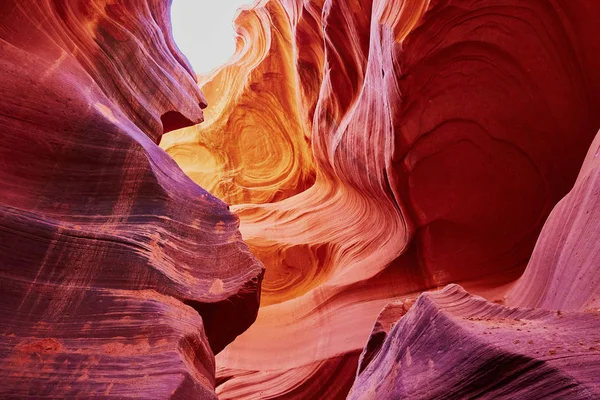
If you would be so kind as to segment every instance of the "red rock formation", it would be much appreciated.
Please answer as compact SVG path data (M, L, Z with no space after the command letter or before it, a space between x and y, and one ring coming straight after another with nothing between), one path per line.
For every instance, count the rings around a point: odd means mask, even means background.
M255 321L263 269L243 243L237 230L238 220L223 203L193 183L157 145L163 133L201 121L205 101L195 83L191 69L171 39L167 1L120 0L116 1L6 0L0 4L0 273L0 398L44 397L137 396L141 398L214 398L214 355Z
M591 146L574 188L553 210L545 225L524 275L506 297L509 304L536 308L510 308L496 305L473 297L457 286L450 286L440 292L422 295L409 312L410 303L398 302L388 304L380 314L360 359L357 377L349 399L396 398L456 398L484 396L492 398L595 398L600 396L600 309L598 276L600 265L600 203L600 133Z
M354 382L351 398L452 395L598 397L597 314L580 310L597 306L597 183L596 150L592 150L573 192L550 218L527 272L507 298L510 305L569 309L571 313L500 306L469 295L453 286L440 293L422 295L408 313L409 304L423 291L459 281L468 291L497 300L523 271L548 213L572 186L585 153L600 125L600 36L596 33L600 2L581 0L263 0L238 15L238 51L230 63L200 82L212 106L203 124L162 136L166 132L202 121L205 102L189 67L171 40L167 1L121 0L6 0L0 6L0 127L0 319L0 397L98 396L158 398L216 398L215 388L221 399L344 398ZM232 205L238 219L226 205L193 183L156 144L160 143L192 179ZM266 266L263 300L256 317L263 269L241 240L237 224L250 249ZM367 341L376 316L391 299L397 302L385 309Z
M256 323L217 357L221 398L304 398L294 391L316 376L322 379L353 369L328 365L327 360L347 360L364 346L377 313L392 299L414 298L422 291L456 281L491 298L502 297L507 284L523 271L548 213L572 186L588 146L600 124L600 36L596 33L600 2L548 0L404 0L264 0L238 15L238 51L229 64L200 82L210 104L205 124L168 134L161 144L194 180L228 202L241 218L240 230L253 252L267 266L261 308Z
M538 309L522 309L502 306L488 302L482 298L470 295L457 285L450 285L442 291L422 294L411 309L393 327L381 332L386 336L379 351L363 367L347 399L389 399L410 398L429 399L494 398L546 399L587 399L600 397L599 373L600 369L600 313L564 313Z

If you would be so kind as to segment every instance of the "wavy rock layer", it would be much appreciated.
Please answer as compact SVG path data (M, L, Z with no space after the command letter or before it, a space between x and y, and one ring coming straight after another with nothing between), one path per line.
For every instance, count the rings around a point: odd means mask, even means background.
M0 320L0 397L125 396L134 393L143 398L214 398L214 352L220 351L256 319L263 268L249 252L237 229L238 220L223 203L189 180L166 153L157 146L163 133L202 121L205 103L186 61L176 48L170 35L167 1L7 1L0 4L0 127Z
M422 294L411 309L390 330L382 331L386 337L379 352L371 355L373 359L363 366L347 399L389 399L408 398L431 399L454 399L479 397L492 398L557 399L587 399L600 397L600 384L597 377L600 372L600 313L563 313L537 309L522 309L502 306L488 302L482 298L470 295L457 285L449 285L442 291Z
M476 299L457 286L450 286L440 292L422 295L409 312L412 302L395 302L388 304L380 314L360 358L357 376L349 399L396 398L458 398L483 396L498 398L595 398L600 396L600 337L597 332L600 319L600 308L597 277L600 269L600 245L599 214L600 182L599 165L600 133L592 144L574 188L554 209L544 227L525 273L508 295L506 302L539 309L507 308ZM488 328L484 341L477 336L484 326ZM587 312L548 311L549 309Z
M238 51L229 64L200 82L210 104L203 124L167 135L161 144L191 178L231 204L240 217L240 231L253 252L266 266L261 307L256 323L218 356L221 398L303 398L301 389L312 377L340 376L363 346L378 312L391 299L415 298L421 291L456 281L490 298L501 298L506 284L519 276L530 256L543 223L553 206L570 190L586 152L600 124L600 58L600 37L596 34L600 3L588 1L426 0L264 0L238 14ZM336 394L322 394L326 398L343 397L341 386Z

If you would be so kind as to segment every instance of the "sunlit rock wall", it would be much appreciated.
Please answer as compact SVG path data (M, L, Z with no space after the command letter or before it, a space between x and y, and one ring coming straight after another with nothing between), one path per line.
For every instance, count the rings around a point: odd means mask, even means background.
M216 398L214 355L248 327L257 315L263 267L248 251L237 229L238 219L225 204L192 182L157 144L164 132L202 122L205 103L191 69L170 38L169 1L5 0L0 3L0 319L0 398L125 398Z
M359 356L379 312L390 299L413 299L422 291L458 281L470 291L494 300L503 297L507 285L522 273L549 211L571 188L599 124L600 36L596 34L600 3L582 0L484 0L372 0L264 0L241 12L237 19L237 52L228 64L200 81L209 104L203 124L165 135L161 144L191 178L228 204L240 217L242 237L266 267L261 306L256 323L217 357L220 398L306 398L306 388L314 384L312 398L343 398L354 380Z

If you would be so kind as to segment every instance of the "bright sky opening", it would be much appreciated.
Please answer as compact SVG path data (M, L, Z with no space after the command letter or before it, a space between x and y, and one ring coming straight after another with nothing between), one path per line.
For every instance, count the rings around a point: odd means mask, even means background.
M237 10L240 6L253 3L253 0L173 0L171 10L172 28L175 41L180 49L189 60L197 74L206 74L225 63L235 53L235 32L233 28L233 20Z

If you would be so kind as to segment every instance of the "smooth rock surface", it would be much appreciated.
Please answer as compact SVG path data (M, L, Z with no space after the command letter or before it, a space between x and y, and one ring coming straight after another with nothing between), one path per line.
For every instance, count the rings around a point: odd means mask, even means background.
M263 266L250 254L237 229L239 220L223 203L192 182L157 144L163 133L202 121L205 101L196 83L193 72L170 38L169 2L137 0L9 1L0 2L0 321L0 398L128 397L149 398L215 398L214 356L254 321L258 309Z
M600 313L564 313L545 310L508 307L488 302L482 298L470 295L457 285L450 285L440 291L421 294L411 309L390 329L379 351L358 375L348 399L451 399L474 398L566 399L594 399L600 397Z
M600 125L600 2L580 0L260 0L238 14L237 52L226 66L199 80L211 108L197 86L193 72L171 39L167 0L8 0L0 3L0 378L0 398L101 397L261 399L344 399L352 386L351 398L438 398L442 397L599 398L598 321L598 141L593 143L576 183L577 173ZM437 293L420 294L458 281L468 292L499 302L528 265L526 272L506 297L507 307L476 297L453 285ZM537 238L552 208L572 189L558 206Z
M543 308L557 310L582 311L587 310L600 311L600 135L599 133L590 148L574 187L565 198L561 200L551 213L541 233L531 259L525 272L513 289L507 295L507 303L513 305Z

